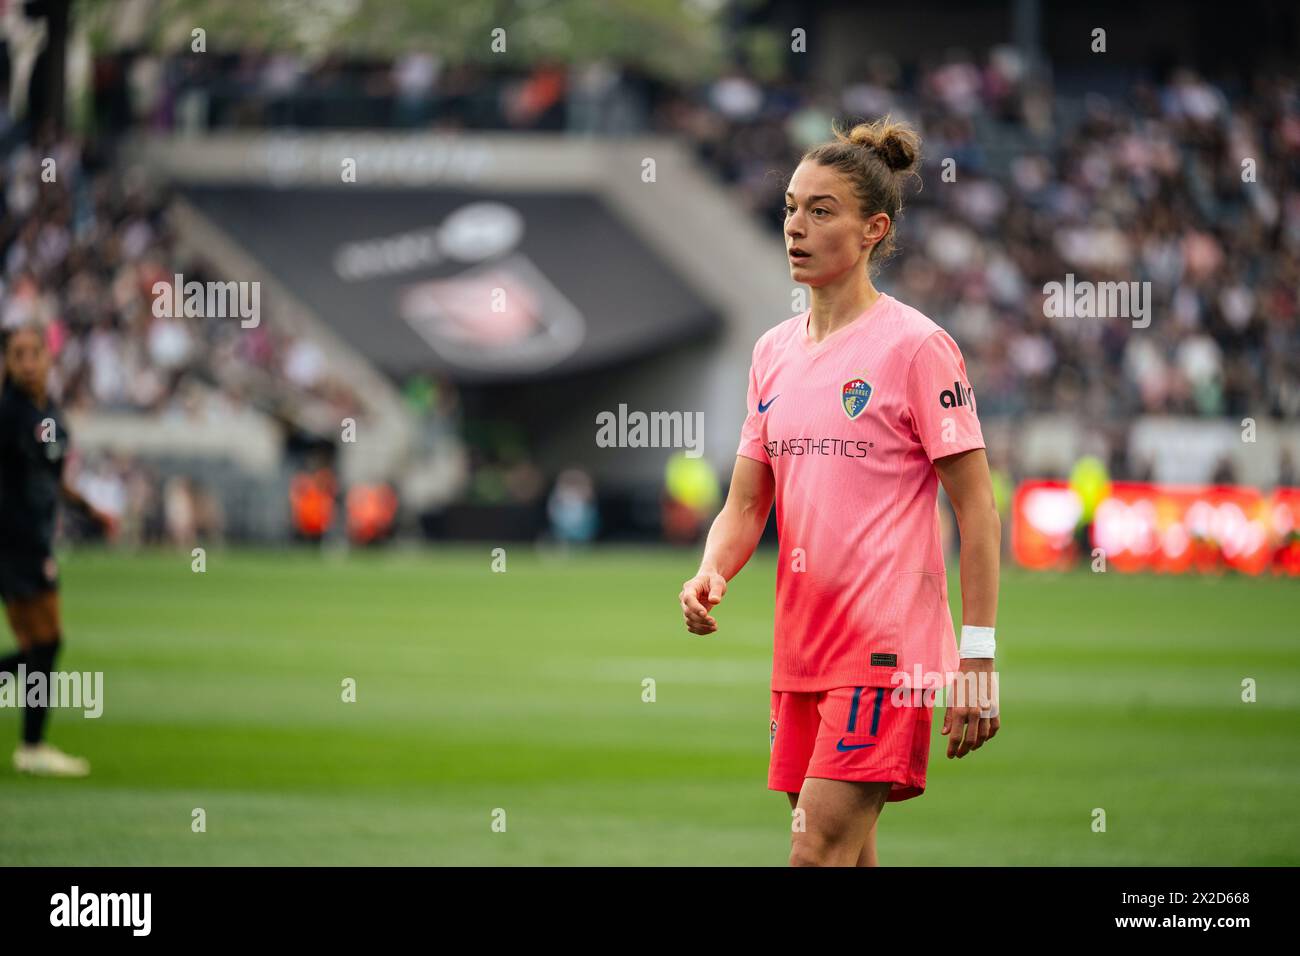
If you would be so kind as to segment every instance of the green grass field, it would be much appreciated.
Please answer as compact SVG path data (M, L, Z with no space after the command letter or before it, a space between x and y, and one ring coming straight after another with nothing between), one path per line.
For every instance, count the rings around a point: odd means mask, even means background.
M70 553L62 562L66 649L59 668L104 672L104 715L96 721L64 709L53 713L51 742L92 760L93 773L82 781L17 777L9 761L20 715L0 710L0 863L12 865L446 864L785 865L790 844L786 797L766 790L774 554L762 552L733 582L710 638L685 632L675 597L699 553L610 549L568 559L510 546L507 573L492 573L489 546L331 558L308 552L209 552L207 573L192 573L187 554ZM1005 570L998 623L1003 729L991 744L961 761L946 759L937 715L926 795L886 807L877 831L884 865L1294 865L1300 862L1300 827L1292 802L1300 784L1296 739L1300 726L1300 582L1269 579L1033 574ZM1257 680L1258 702L1240 701L1245 677ZM357 681L357 703L341 702L341 683ZM207 832L191 832L191 812L206 810ZM642 703L642 680L655 679L657 701ZM1093 809L1105 809L1106 833L1092 832ZM496 807L506 811L506 832L491 828Z

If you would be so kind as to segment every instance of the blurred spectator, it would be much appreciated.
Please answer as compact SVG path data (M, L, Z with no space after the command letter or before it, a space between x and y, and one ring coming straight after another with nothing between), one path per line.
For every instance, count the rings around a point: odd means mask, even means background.
M588 543L595 538L599 525L599 518L593 481L587 473L578 468L570 468L561 472L548 499L547 508L552 536L561 543Z
M665 472L664 492L662 502L664 538L674 543L693 543L698 539L705 524L715 516L721 497L719 482L710 464L703 458L690 458L682 451L669 456Z

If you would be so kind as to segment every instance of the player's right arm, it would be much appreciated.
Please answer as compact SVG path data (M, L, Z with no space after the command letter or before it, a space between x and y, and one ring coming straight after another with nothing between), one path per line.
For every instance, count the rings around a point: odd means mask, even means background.
M775 482L770 464L738 454L726 502L711 526L699 572L685 583L679 596L688 631L701 635L716 632L718 625L709 610L720 602L726 590L728 580L735 576L751 557L763 533L774 498Z

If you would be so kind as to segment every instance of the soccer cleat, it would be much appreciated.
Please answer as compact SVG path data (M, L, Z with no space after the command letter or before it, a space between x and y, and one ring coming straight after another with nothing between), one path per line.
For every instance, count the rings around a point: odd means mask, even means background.
M86 759L68 755L49 744L42 743L35 745L19 745L13 756L14 767L19 772L42 776L83 777L90 773L89 763Z

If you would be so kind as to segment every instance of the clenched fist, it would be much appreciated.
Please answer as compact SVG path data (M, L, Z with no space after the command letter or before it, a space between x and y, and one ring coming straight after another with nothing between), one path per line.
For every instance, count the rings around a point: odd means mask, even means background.
M723 576L715 572L702 571L684 584L679 597L688 630L693 633L703 635L715 632L718 628L717 620L708 612L721 601L726 592L727 583Z

